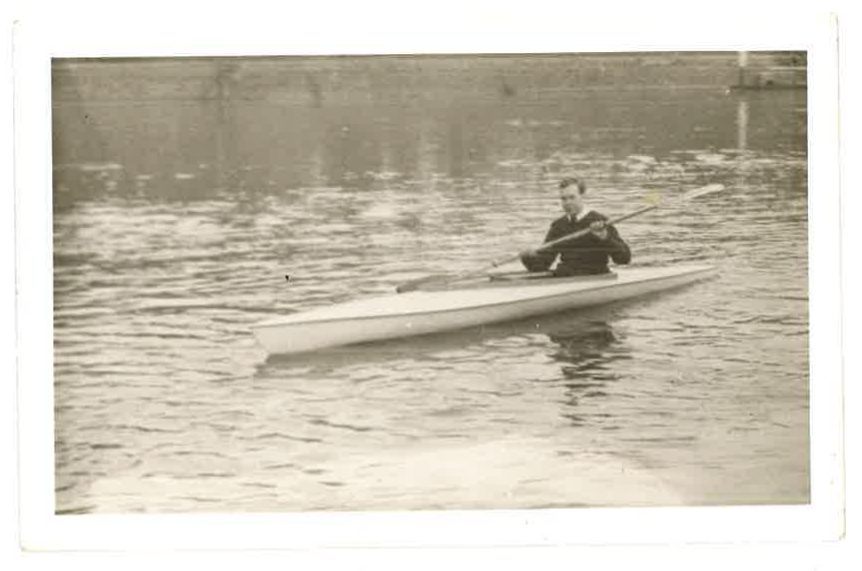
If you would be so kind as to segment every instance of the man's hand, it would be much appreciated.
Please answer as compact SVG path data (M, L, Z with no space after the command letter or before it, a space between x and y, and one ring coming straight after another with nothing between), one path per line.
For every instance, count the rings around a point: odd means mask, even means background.
M606 240L608 237L608 233L605 221L594 221L590 226L590 232L601 240Z

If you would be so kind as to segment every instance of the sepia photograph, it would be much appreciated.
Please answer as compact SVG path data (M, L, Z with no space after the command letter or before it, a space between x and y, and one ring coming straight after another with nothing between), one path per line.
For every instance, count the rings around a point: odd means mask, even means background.
M68 36L49 26L20 28L16 65L16 210L22 545L37 550L169 548L191 549L533 546L687 542L829 540L843 533L842 367L837 110L833 20L789 20L767 31L753 19L732 34L709 29L705 21L676 29L682 40L643 42L657 33L630 17L592 28L585 18L576 42L560 21L518 40L514 21L472 37L470 20L452 24L448 41L430 24L414 38L363 33L315 36L315 26L285 34L273 23L247 29L262 38L231 44L212 26L193 41L181 25L166 23L159 40L130 26L124 39L94 24Z
M810 502L807 246L807 96L806 52L642 52L321 57L105 58L52 60L53 257L56 513L465 509L804 504Z

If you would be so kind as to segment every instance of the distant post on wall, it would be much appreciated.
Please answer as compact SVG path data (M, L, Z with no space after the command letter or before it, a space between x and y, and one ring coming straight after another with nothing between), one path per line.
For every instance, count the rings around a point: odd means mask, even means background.
M738 54L738 85L743 88L746 84L746 70L748 62L748 51L739 51Z
M748 101L744 99L740 99L738 103L737 114L737 145L738 149L743 150L747 149L747 136L749 117L749 112Z

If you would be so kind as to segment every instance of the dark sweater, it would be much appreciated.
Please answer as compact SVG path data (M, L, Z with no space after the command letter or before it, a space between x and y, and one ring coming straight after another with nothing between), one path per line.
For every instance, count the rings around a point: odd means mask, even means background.
M607 273L609 257L617 264L629 264L631 257L630 249L613 226L607 226L608 234L607 239L603 240L591 233L576 239L566 241L551 248L539 252L536 256L522 257L522 262L529 271L547 271L559 256L560 260L554 271L557 276L599 274ZM607 221L606 217L592 210L580 220L569 220L568 216L563 216L552 223L545 239L545 243L588 228L592 223L600 220Z

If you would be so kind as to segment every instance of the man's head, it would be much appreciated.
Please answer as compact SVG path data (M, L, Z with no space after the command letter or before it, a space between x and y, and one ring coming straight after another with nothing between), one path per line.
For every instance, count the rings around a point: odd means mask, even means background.
M583 195L585 194L587 188L585 183L580 179L576 177L566 177L559 183L560 197L564 211L570 215L577 215L583 209L584 205Z

